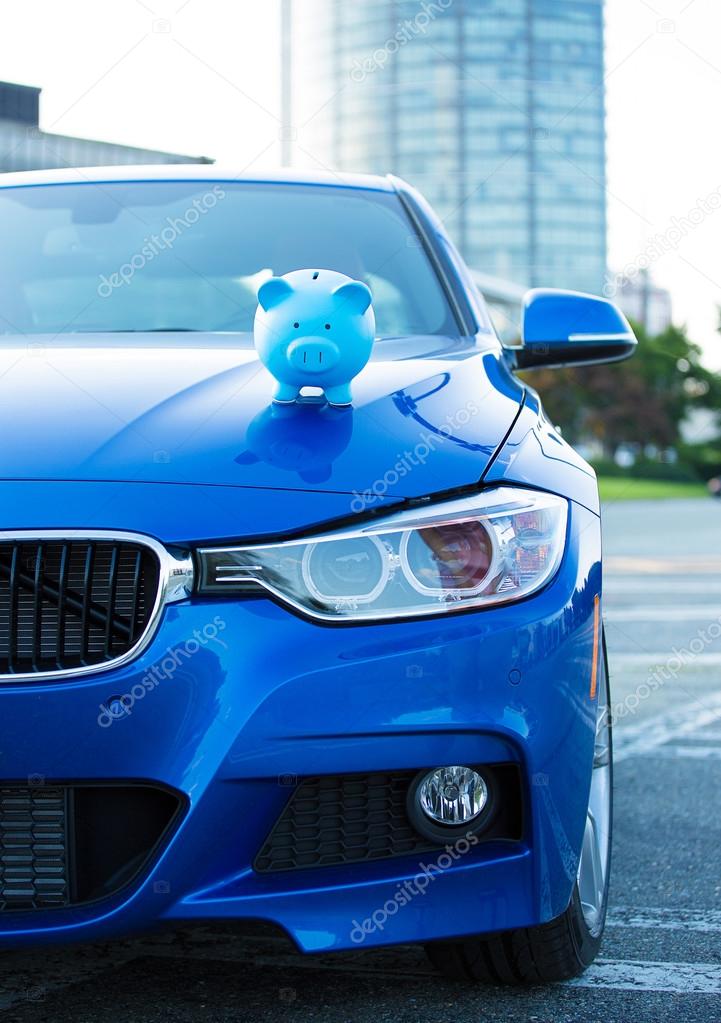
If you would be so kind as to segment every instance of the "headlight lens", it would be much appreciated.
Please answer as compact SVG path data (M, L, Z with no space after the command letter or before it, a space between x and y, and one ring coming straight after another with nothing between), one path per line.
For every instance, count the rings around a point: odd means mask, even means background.
M554 575L562 556L566 535L567 501L555 495L506 487L473 496L396 514L358 527L276 544L202 549L199 553L201 568L199 589L203 593L222 594L266 590L287 605L323 621L364 621L411 617L496 605L524 597L538 590Z

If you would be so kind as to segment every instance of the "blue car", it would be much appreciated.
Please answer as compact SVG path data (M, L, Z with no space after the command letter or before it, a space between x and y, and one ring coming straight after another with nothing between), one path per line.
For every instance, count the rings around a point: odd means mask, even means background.
M520 345L501 345L483 300L439 220L413 188L394 178L286 174L236 177L206 166L5 174L0 188L0 947L97 940L195 921L264 921L282 928L304 953L424 942L433 963L450 976L509 983L551 981L575 975L595 958L605 922L611 837L611 743L607 668L602 627L599 497L594 472L546 420L537 395L516 370L624 359L636 345L629 324L609 302L581 294L536 290L526 296ZM363 281L372 291L377 333L372 359L354 381L352 407L332 407L311 387L289 406L272 404L274 382L256 356L252 331L259 287L268 277L317 266Z

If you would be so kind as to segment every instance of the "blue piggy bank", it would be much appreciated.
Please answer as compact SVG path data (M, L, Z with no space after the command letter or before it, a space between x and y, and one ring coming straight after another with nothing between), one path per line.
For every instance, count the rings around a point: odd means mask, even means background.
M255 345L260 359L278 383L273 400L280 403L294 403L305 385L322 388L330 405L343 406L352 403L350 383L370 359L375 333L375 319L371 304L371 292L365 284L332 270L303 269L266 280L258 290L258 305L254 326Z

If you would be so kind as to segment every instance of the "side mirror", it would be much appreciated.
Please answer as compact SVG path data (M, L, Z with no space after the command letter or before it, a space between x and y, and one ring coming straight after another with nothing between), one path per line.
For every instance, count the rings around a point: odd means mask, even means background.
M523 336L522 345L508 349L515 354L516 369L614 362L629 358L634 352L638 342L624 314L610 301L597 297L576 292L550 289L533 289L525 295L523 306L522 331Z

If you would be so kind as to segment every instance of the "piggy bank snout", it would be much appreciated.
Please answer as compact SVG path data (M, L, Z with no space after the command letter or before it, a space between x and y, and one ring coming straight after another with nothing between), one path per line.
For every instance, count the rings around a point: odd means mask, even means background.
M306 373L321 373L331 369L336 366L340 358L340 352L336 344L329 340L317 339L312 338L299 338L290 344L287 351L287 357L290 364L293 368Z

